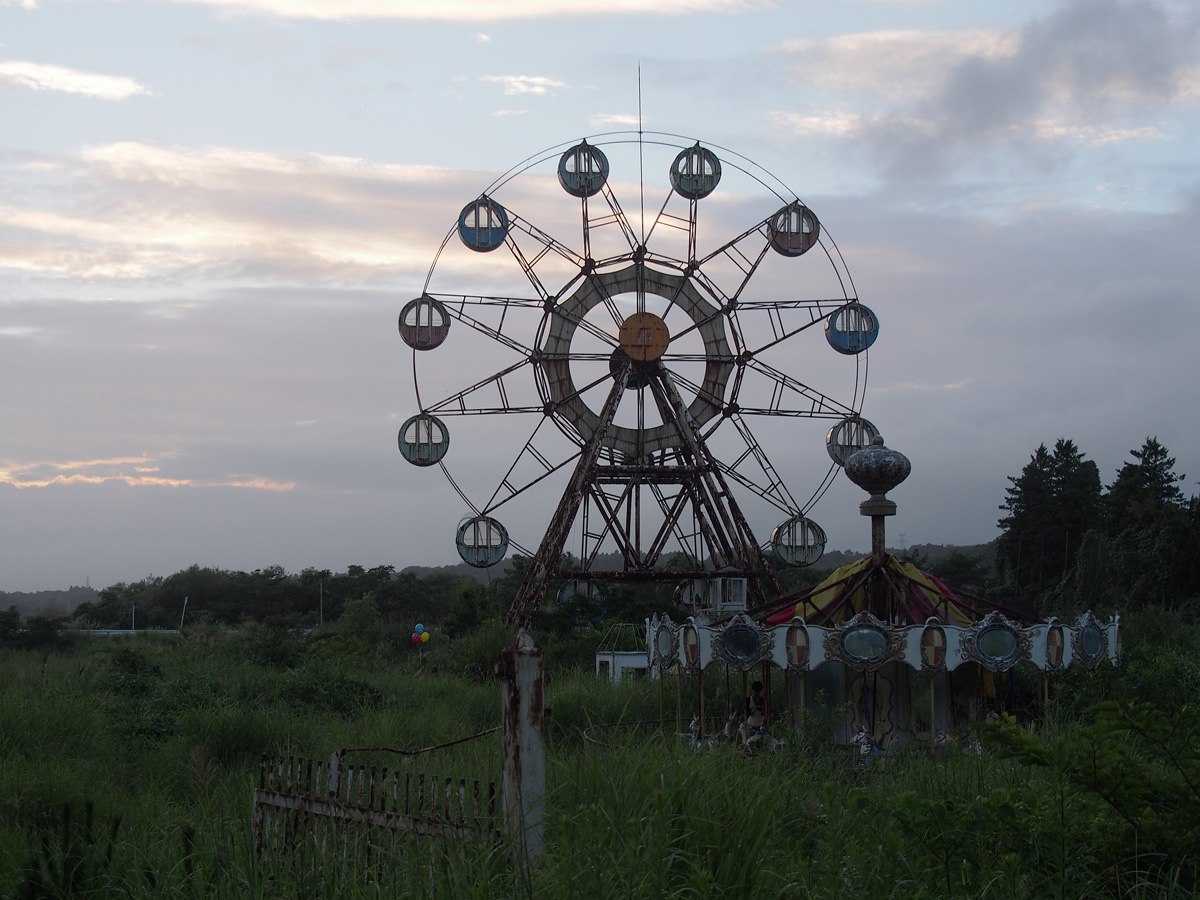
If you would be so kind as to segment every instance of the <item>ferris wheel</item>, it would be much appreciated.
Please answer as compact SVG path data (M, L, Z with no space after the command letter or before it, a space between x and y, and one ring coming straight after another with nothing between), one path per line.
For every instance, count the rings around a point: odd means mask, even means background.
M516 620L536 609L552 577L647 581L745 577L760 598L779 592L767 556L789 565L811 565L821 556L827 537L809 514L848 456L871 443L878 430L861 416L869 348L878 336L878 318L858 300L842 255L813 212L767 171L732 151L663 133L615 133L550 148L509 170L463 207L435 255L420 296L403 305L398 330L411 352L417 411L399 428L399 450L414 466L440 466L465 508L455 538L460 557L472 566L494 566L514 547L532 560L509 617ZM615 551L621 568L598 571L598 560ZM824 431L826 454L811 451ZM527 545L506 523L522 524ZM804 420L818 420L818 435L810 435Z

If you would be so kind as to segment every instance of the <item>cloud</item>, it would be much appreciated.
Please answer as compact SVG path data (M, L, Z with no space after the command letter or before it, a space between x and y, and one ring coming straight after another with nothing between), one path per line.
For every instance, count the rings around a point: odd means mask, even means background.
M136 279L203 270L230 275L253 272L300 278L370 277L417 269L427 265L429 250L422 213L428 204L430 222L442 223L447 216L433 198L459 177L436 167L381 165L356 158L315 154L275 154L224 148L179 148L128 142L89 147L77 155L0 169L0 194L25 200L0 201L0 227L7 238L0 243L0 267L26 272L65 275L85 279Z
M940 85L951 68L964 60L975 58L992 59L1009 57L1014 53L1018 42L1014 32L996 29L966 29L962 30L890 30L842 35L827 38L790 40L768 50L794 59L790 80L806 89L840 92L897 100L926 93Z
M488 35L479 31L475 36L476 42L481 43L490 43L493 39Z
M503 90L506 95L537 94L545 94L549 88L566 87L565 83L559 80L544 76L484 76L480 78L481 81L499 84L503 86Z
M1034 159L1043 167L1078 149L1168 138L1153 116L1174 104L1193 103L1200 94L1200 26L1196 17L1152 0L1073 0L1050 13L1011 30L885 31L788 42L771 49L790 60L789 79L812 96L807 104L772 111L769 118L798 137L822 136L859 142L893 181L940 176L1008 150Z
M93 73L58 66L11 60L0 62L0 78L18 86L36 90L45 90L79 94L105 100L123 100L133 96L151 93L149 89L131 78Z
M773 8L776 4L768 0L511 0L504 2L492 0L347 0L334 4L324 0L171 0L171 2L203 4L231 12L266 15L287 18L331 20L379 19L466 22L514 20L540 18L574 18L588 16L647 15L683 15L699 13L740 13Z
M1032 124L1034 132L1040 139L1060 141L1075 145L1102 146L1130 141L1165 140L1166 137L1159 128L1152 126L1129 128L1110 127L1082 124L1071 125L1060 121L1048 120L1040 120Z
M615 126L636 127L639 123L639 117L634 114L595 114L588 117L588 124L589 128L601 129Z
M264 477L235 475L225 479L202 481L181 477L172 478L153 474L160 471L159 465L149 465L156 460L176 458L179 454L146 454L141 456L86 460L72 460L59 462L13 463L0 464L0 484L8 484L18 488L42 488L54 485L94 485L117 481L132 487L231 487L275 491L287 491L295 488L295 482L279 482Z
M860 136L872 126L880 121L880 117L873 117L840 109L814 111L807 114L777 110L769 112L767 116L779 126L800 137L827 136L839 138L854 138Z

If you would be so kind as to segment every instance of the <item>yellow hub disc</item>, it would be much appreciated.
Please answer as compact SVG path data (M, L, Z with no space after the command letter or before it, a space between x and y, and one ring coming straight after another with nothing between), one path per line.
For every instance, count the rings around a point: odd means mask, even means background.
M620 347L631 359L641 362L650 362L658 359L665 353L670 341L670 334L663 319L650 313L634 313L625 319L620 328L619 335Z

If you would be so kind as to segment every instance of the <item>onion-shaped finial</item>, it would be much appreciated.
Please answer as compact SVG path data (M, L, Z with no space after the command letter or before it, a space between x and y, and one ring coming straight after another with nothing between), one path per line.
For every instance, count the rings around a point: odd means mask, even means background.
M903 453L885 447L882 436L877 434L873 439L870 446L850 455L845 464L845 471L850 480L876 497L881 497L905 480L911 472L911 463Z

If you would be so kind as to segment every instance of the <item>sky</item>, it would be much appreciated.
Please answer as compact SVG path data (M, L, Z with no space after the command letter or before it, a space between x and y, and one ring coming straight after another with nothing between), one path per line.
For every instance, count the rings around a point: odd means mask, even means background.
M890 542L974 544L994 539L1005 489L1039 445L1068 437L1099 466L1105 484L1150 434L1170 449L1192 492L1200 469L1198 253L1200 230L1200 7L1154 0L980 3L930 0L503 0L0 0L0 591L102 587L197 565L234 569L451 564L464 503L436 470L410 467L397 452L396 429L418 409L413 389L446 395L490 355L414 359L395 330L398 311L431 280L454 292L494 292L506 277L485 257L442 243L462 207L511 167L587 136L638 129L680 135L755 162L813 209L842 254L858 296L880 319L862 411L913 465L888 525ZM448 467L484 495L504 477L516 416L454 425ZM782 448L776 465L803 495L825 475L824 422L764 424L763 440ZM835 549L867 549L870 524L856 512L863 493L841 477L812 511ZM508 185L528 220L571 233L551 167L519 176ZM703 208L707 236L734 235L760 219L752 186L742 193L730 168L729 190ZM507 525L520 545L535 547L559 496L548 485ZM660 197L666 165L654 159L640 176L627 153L611 177L633 207L640 183ZM797 347L795 358L852 387L820 339ZM816 255L761 279L768 297L820 269ZM764 537L778 521L756 514L750 525Z

